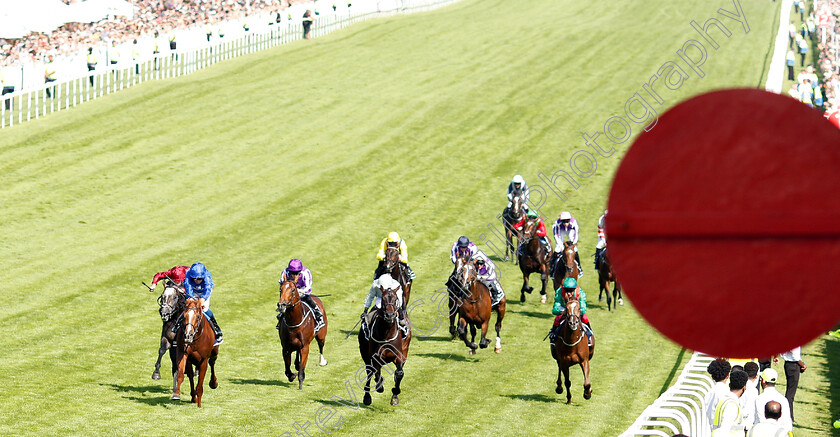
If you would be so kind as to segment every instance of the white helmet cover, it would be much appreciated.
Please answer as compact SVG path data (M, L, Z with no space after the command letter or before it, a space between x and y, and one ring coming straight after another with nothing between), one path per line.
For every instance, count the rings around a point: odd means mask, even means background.
M518 175L515 175L512 181L514 183L523 184L525 183L524 178L520 175L516 174Z
M571 220L572 216L571 215L568 211L563 211L560 216L560 220Z

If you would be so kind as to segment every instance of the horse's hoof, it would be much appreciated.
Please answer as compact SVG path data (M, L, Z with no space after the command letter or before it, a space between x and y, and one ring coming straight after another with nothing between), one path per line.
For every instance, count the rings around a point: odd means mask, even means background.
M530 294L531 294L534 289L533 287L527 287L529 288L525 291Z
M397 395L393 395L391 402L392 407L393 406L395 406L399 405L399 400Z
M484 342L483 340L479 345L479 347L483 349L488 347L490 343L489 339L488 341Z
M324 357L321 357L319 364L321 366L326 366L328 362Z
M161 375L160 375L159 371L155 371L152 375L151 378L154 380L159 380L161 379Z
M563 389L562 386L557 386L555 390L555 391L557 394L561 394L563 393Z
M366 393L363 400L364 405L368 406L371 405L372 400L370 394Z
M494 352L497 353L501 353L501 350L503 350L499 347L498 347L494 349Z
M211 389L215 389L218 387L218 383L216 379L210 381L209 386Z
M381 385L377 387L376 391L379 393L383 393L384 391L384 386Z
M522 303L526 302L526 297L525 299L524 291L521 295L520 302Z
M542 295L540 300L542 304L545 304L547 299L546 295Z
M599 296L598 300L599 302L603 301L603 296Z
M591 391L589 393L585 392L584 393L583 395L584 399L589 400L591 397L592 396Z
M571 404L571 398L568 398L567 400L567 404Z
M453 340L457 334L457 333L456 329L454 325L450 325L449 330L450 334L453 336Z
M618 304L621 305L623 305L623 299L619 298L618 300Z
M178 395L173 395L171 398L171 400L180 401L180 396Z
M289 382L291 382L295 380L296 374L288 373L286 375L287 379L288 377Z

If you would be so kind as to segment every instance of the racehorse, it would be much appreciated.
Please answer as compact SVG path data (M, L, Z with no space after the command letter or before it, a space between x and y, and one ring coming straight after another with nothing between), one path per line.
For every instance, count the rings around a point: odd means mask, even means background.
M511 206L503 211L502 218L505 230L506 238L506 245L505 260L510 259L508 253L513 259L515 264L517 261L517 257L515 257L515 247L513 244L513 238L516 237L518 242L520 239L519 231L514 228L515 224L520 222L524 217L524 213L523 200L521 190L514 190L511 202Z
M562 286L562 283L565 278L570 277L577 279L580 273L579 268L575 259L575 245L565 241L564 244L564 250L557 261L557 265L554 266L554 274L552 279L554 288L556 290ZM563 263L563 268L561 271L560 264Z
M450 321L449 330L453 340L458 335L455 323L459 313L458 306L461 299L458 297L461 293L461 289L463 288L458 278L459 273L465 264L469 261L467 252L456 251L457 257L455 266L447 284L448 287L449 299L448 303L449 307L449 317Z
M529 286L529 278L531 273L539 272L541 277L542 287L540 292L541 296L541 302L545 303L546 299L546 294L545 290L547 285L549 273L549 258L546 249L536 234L538 223L537 219L530 219L525 222L521 235L522 237L518 250L519 264L524 280L521 292L521 302L525 302L525 293L531 293L534 288Z
M551 345L552 357L557 361L559 369L556 390L557 395L563 393L562 383L564 378L567 395L567 403L571 403L569 368L576 364L580 364L584 375L584 390L583 397L587 400L591 398L591 384L589 376L590 368L589 364L594 352L594 338L590 347L587 342L587 335L583 332L582 325L579 300L574 298L574 293L566 293L566 302L565 319L558 335Z
M623 302L620 284L616 280L615 275L612 269L607 253L607 248L604 248L598 270L600 291L599 292L599 302L602 298L602 294L606 289L606 295L608 307L608 311L610 311L611 302L610 293L610 282L613 282L613 298L616 302L615 308L619 305L623 305Z
M301 389L305 378L305 369L308 357L310 342L315 338L319 348L320 358L319 365L324 366L328 363L323 355L323 351L327 329L327 319L323 304L318 297L312 296L312 300L316 303L322 314L324 326L315 333L315 321L313 310L301 301L297 287L293 281L287 280L280 285L280 298L277 304L277 310L280 314L280 320L278 332L281 341L283 357L285 365L285 375L291 383L297 376L299 383L299 389ZM296 370L300 373L292 373L290 369L292 352L296 352L294 363Z
M476 347L485 348L491 343L486 337L492 309L490 291L486 285L477 280L477 271L473 262L465 262L458 271L457 291L459 323L458 330L459 335L469 349L469 354L474 356ZM505 313L506 299L502 299L495 307L497 314L495 329L497 333L495 351L497 353L501 352L501 346L500 333L502 321ZM474 342L478 326L481 330L481 339L478 345ZM470 329L471 338L468 342L466 335L467 325Z
M407 270L400 262L399 256L400 252L398 247L388 246L385 251L384 268L386 272L399 282L403 290L403 306L405 307L409 301L411 282L408 277Z
M178 366L177 372L174 376L174 392L171 400L180 400L180 387L183 381L185 372L189 378L191 389L191 401L201 407L201 399L203 392L203 383L208 364L211 370L211 379L208 386L212 389L217 388L218 384L215 372L214 366L218 353L218 345L214 346L215 336L213 329L209 321L203 314L202 306L198 298L188 298L186 302L186 307L183 314L183 321L177 333L177 350L176 354ZM197 387L194 382L194 366L198 371L198 380Z
M161 335L159 354L155 365L155 369L152 375L152 379L157 380L161 380L160 369L162 357L166 351L170 351L170 356L172 363L172 372L176 372L176 360L174 348L176 334L172 329L184 310L185 300L184 291L176 286L171 281L167 280L163 291L158 301L160 307L159 311L163 324Z
M395 406L399 404L400 384L404 374L403 367L406 361L412 334L410 329L404 337L398 325L398 306L397 289L387 289L380 287L382 294L380 304L376 309L368 327L359 330L358 338L360 352L366 367L366 379L364 401L365 405L371 405L370 384L372 378L376 377L376 391L380 393L384 391L381 369L388 363L393 362L396 367L394 375L395 385L392 391L391 405Z

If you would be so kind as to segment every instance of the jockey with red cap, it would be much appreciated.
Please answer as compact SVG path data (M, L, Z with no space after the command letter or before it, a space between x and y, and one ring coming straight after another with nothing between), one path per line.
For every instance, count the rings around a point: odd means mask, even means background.
M182 288L186 273L190 268L186 266L176 266L165 272L158 272L154 277L152 281L152 285L150 287L150 291L152 291L156 288L156 284L163 279L167 279L171 281L177 288Z
M311 295L312 289L312 276L310 270L304 267L301 260L297 259L291 259L287 268L282 272L280 280L278 282L282 284L287 281L291 281L295 283L301 300L309 306L313 311L316 323L316 331L323 325L322 316L319 308L312 299ZM278 318L282 316L278 314Z

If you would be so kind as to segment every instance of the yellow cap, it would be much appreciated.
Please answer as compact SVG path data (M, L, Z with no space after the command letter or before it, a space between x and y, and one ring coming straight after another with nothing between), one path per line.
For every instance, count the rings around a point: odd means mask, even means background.
M398 242L400 241L400 237L398 233L396 232L390 232L387 238L388 242Z

